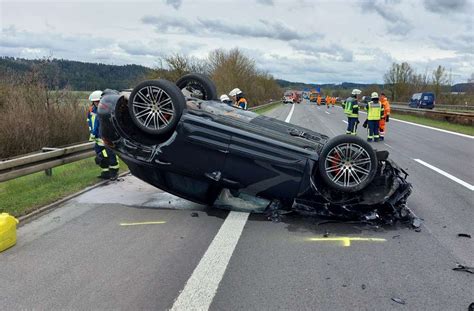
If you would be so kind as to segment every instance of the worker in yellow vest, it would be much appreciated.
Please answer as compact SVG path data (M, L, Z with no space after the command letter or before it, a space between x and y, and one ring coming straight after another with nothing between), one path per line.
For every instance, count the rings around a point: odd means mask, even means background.
M368 134L367 141L371 142L374 141L379 141L380 136L379 135L379 123L384 114L384 110L383 107L379 101L379 96L377 92L373 92L371 95L371 101L367 105L367 120Z

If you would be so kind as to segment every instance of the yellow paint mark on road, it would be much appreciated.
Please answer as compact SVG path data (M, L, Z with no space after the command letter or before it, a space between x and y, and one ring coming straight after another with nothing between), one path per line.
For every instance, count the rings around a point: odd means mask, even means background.
M379 242L385 242L386 240L387 239L379 238L371 238L351 237L335 237L329 238L331 237L328 237L324 238L311 238L308 240L313 241L319 242L323 241L328 242L334 241L332 242L342 242L342 245L345 247L351 246L351 242L354 241L358 241Z
M129 226L146 225L160 224L164 224L167 222L163 221L149 221L147 222L142 222L124 223L120 223L120 226Z

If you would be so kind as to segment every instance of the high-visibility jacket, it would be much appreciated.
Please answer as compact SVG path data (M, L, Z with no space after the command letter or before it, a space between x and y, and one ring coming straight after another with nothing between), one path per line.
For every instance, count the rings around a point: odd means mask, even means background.
M246 99L242 97L242 98L239 99L237 103L237 106L242 109L245 110L247 110L247 103Z
M385 120L387 116L390 115L390 105L388 100L387 97L381 95L380 102L383 108L383 117Z
M94 105L92 105L89 110L87 114L87 121L89 128L90 138L89 136L89 141L95 141L98 145L102 146L104 145L102 140L100 137L100 132L99 130L100 126L99 119L97 116L97 107Z
M382 116L383 118L384 112L383 108L381 104L381 103L377 101L377 102L370 101L367 106L367 120L373 120L377 121L381 119Z
M357 118L358 116L359 108L357 100L354 98L347 98L344 104L344 112L348 117L353 118Z
M319 94L317 98L317 103L318 105L321 104L321 97Z

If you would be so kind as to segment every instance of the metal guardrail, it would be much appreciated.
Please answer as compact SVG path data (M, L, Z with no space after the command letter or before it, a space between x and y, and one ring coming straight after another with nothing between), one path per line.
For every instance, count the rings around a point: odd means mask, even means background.
M48 174L48 170L54 167L73 162L94 156L96 154L93 150L94 142L86 142L62 148L43 148L41 152L31 154L10 159L0 161L0 182L10 180L19 177L42 171L46 171Z
M276 101L270 102L266 104L261 105L248 108L249 111L253 111L259 109L264 108L268 106L274 105L278 103L279 103L283 102L280 100L278 101Z
M432 110L434 111L443 110L441 111L451 110L455 110L474 111L474 105L444 105L436 104L434 109ZM393 102L392 104L391 102L391 107L413 109L425 111L428 109L416 108L412 108L408 106L408 103L402 102Z

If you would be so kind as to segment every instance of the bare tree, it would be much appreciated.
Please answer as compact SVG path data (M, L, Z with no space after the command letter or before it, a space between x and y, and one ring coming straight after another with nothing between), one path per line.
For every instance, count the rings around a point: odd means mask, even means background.
M391 68L389 70L384 76L384 81L388 90L391 92L391 97L394 101L401 100L407 97L410 91L410 85L413 78L413 70L409 64L405 62L401 63L402 64L393 63Z
M439 97L444 86L448 85L449 79L449 77L447 73L445 68L440 65L439 65L436 70L433 71L432 78L432 82L435 95L436 98L440 98Z

